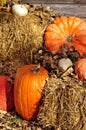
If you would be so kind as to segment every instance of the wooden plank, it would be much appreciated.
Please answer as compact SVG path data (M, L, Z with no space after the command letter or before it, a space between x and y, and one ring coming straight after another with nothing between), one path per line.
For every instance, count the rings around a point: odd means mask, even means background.
M68 2L69 1L69 3L64 3L65 4L59 3L59 1L59 0L41 0L42 1L36 0L23 0L24 2L25 4L25 2L28 3L32 4L37 6L38 5L42 4L48 6L50 6L53 10L54 13L57 14L55 13L60 13L62 15L71 16L71 15L79 17L84 19L85 21L86 19L86 4L79 4L81 3L78 4L72 4L75 2L76 3L76 1L74 0L70 1L72 0L66 0L65 1ZM63 2L64 0L61 0L60 0L60 2ZM82 0L84 3L86 0ZM79 1L81 2L81 0Z
M73 0L22 0L23 2L33 4L49 4L62 3L73 3L75 1Z
M74 0L74 3L81 4L86 4L86 0Z
M52 4L54 5L50 4L50 6L48 3L48 6L52 7L54 11L54 13L58 13L57 12L61 14L62 15L69 15L67 16L72 15L77 16L82 18L86 18L86 5L82 5L78 4L80 5L74 4Z
M46 2L46 4L59 3L71 3L82 4L86 4L86 0L23 0L21 1L33 4L45 4Z
M76 16L81 18L86 19L86 5L76 4L42 4L45 6L49 6L53 9L53 13L56 13L54 14L58 13L62 15L70 16L73 15L71 16ZM38 6L41 4L36 4L33 6Z

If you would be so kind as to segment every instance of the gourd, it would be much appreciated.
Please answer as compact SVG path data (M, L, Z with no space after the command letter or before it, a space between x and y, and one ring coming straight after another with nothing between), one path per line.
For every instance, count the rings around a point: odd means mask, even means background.
M22 16L26 16L28 13L28 9L22 4L14 4L12 7L12 13L15 15Z
M83 59L79 59L76 63L75 61L75 69L74 67L75 71L75 74L82 80L86 80L86 58L81 58Z
M39 108L42 96L42 92L47 79L48 79L48 71L42 66L40 66L35 64L31 64L29 65L24 65L23 67L19 68L15 76L14 87L14 102L17 113L23 118L27 120L34 120L36 118Z
M52 23L50 23L46 29L44 36L44 45L47 49L48 50L53 53L59 53L61 48L66 44L68 47L69 49L72 45L80 54L81 55L82 55L86 54L86 22L83 20L77 17L72 16L66 17L67 16L63 16L59 17L56 17Z

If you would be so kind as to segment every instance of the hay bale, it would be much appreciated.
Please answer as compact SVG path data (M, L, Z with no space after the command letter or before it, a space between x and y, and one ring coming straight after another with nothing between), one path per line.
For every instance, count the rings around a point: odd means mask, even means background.
M48 11L46 7L40 6L41 7L36 7L28 5L29 7L29 12L27 16L22 17L16 16L12 14L4 12L0 12L0 59L5 61L6 62L7 62L9 58L9 61L13 63L14 62L16 62L12 60L14 59L18 61L19 59L19 63L23 64L27 64L32 63L32 56L34 51L38 49L38 48L43 46L43 37L45 29L49 22L50 22L51 18L52 11L50 10ZM18 65L18 62L17 63Z
M79 80L73 75L72 77L68 76L62 78L58 78L54 75L52 75L47 83L45 87L46 89L44 90L43 97L43 102L40 108L37 119L38 120L38 124L42 126L44 128L53 128L59 130L86 130L83 128L86 128L86 89L83 84L83 82Z

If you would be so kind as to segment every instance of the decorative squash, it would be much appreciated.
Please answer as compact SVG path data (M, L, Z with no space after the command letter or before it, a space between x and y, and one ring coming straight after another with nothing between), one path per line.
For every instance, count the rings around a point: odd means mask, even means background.
M81 58L83 59L79 59L75 64L75 72L81 80L86 80L86 58Z
M72 46L80 53L80 55L86 54L86 25L85 21L84 21L81 19L77 17L71 16L69 17L63 16L61 17L56 17L53 22L53 23L50 24L46 29L44 36L44 45L50 52L55 53L59 53L60 50L63 45L66 44L68 45L68 48Z
M12 7L12 13L15 15L22 16L26 16L28 13L28 9L23 5L25 4L14 4Z
M29 64L31 65L26 65L20 68L19 69L16 74L14 84L14 100L15 106L17 113L25 119L28 120L34 120L36 117L37 113L39 109L40 103L42 96L42 91L48 77L48 72L44 67L34 64Z

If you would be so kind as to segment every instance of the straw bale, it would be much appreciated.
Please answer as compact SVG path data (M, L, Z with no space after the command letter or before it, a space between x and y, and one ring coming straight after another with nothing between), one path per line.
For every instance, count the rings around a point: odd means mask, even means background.
M56 130L60 129L61 130L84 130L85 127L86 129L86 87L86 83L85 86L84 86L82 81L78 80L74 75L70 77L68 76L62 78L58 78L54 75L52 75L49 80L46 84L43 95L43 102L41 107L40 108L37 119L38 119L38 124L43 126L43 128L52 128Z
M4 12L0 12L0 58L1 62L3 59L5 63L7 63L9 58L9 61L15 64L15 61L13 61L13 59L17 60L17 64L20 64L21 62L21 65L26 64L32 63L32 60L33 52L38 49L38 48L43 46L43 38L44 32L47 26L51 19L51 14L52 11L46 9L46 7L40 6L41 7L36 7L28 5L29 7L29 12L27 16L22 17L13 15L13 14L8 13ZM15 65L11 67L15 68L14 67Z

